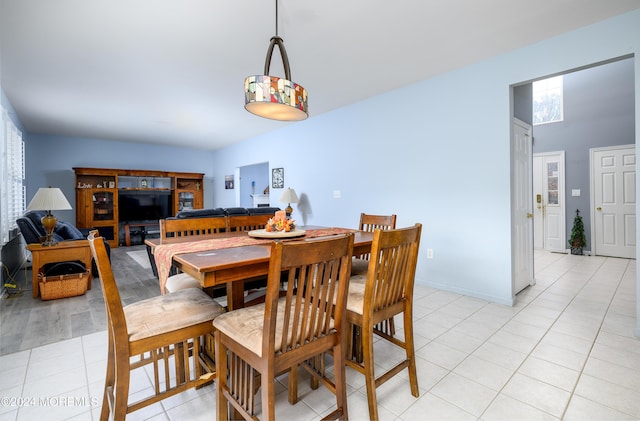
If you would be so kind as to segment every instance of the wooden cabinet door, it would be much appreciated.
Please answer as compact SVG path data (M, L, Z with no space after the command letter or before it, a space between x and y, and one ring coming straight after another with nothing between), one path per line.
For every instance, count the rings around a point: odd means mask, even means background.
M79 228L90 228L92 223L92 219L91 198L91 189L78 188L80 189L76 189L76 226Z

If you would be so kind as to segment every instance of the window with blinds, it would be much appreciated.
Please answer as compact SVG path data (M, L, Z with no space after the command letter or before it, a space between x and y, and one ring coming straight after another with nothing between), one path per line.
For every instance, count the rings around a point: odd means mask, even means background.
M25 177L25 168L24 145L21 131L15 126L8 113L3 106L2 111L2 142L0 146L0 153L2 165L0 171L0 246L11 240L17 228L16 219L23 215L26 204L26 190L23 181Z

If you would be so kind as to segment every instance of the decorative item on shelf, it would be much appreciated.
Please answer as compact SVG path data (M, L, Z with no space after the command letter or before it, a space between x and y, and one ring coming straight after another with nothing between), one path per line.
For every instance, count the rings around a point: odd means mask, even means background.
M245 109L250 112L261 117L284 121L297 121L306 119L308 115L308 105L307 92L305 88L291 81L291 75L288 58L282 39L278 35L278 1L276 0L275 9L275 23L276 35L271 38L266 57L263 75L248 76L245 80ZM276 44L280 51L285 75L285 79L269 75L271 58Z
M583 249L586 245L586 240L582 218L579 214L580 212L577 208L571 235L569 240L569 244L571 248L571 255L583 255Z
M53 238L53 231L57 223L57 218L51 214L51 210L67 210L72 209L71 206L62 192L59 188L47 187L49 188L40 188L34 196L27 207L27 210L46 210L47 213L41 220L47 232L44 242L41 244L44 246L53 246L58 243Z
M144 177L141 181L141 187L143 188L147 188L148 185L146 177L145 179Z
M285 209L287 216L291 215L293 211L293 208L291 207L291 203L298 203L299 199L294 189L290 188L285 189L282 194L279 200L279 201L284 203L288 203L288 205Z

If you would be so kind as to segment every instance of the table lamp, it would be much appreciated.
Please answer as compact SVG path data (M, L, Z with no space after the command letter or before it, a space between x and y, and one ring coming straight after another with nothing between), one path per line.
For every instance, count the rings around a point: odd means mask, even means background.
M59 188L47 187L49 188L40 188L34 196L27 207L27 210L46 210L47 213L41 220L47 232L45 240L42 244L44 246L53 246L58 244L53 237L53 231L57 223L57 219L51 212L51 210L68 210L72 208L62 192Z
M291 203L298 203L299 199L295 191L291 188L286 188L283 192L279 200L280 202L284 202L289 204L288 205L285 210L286 210L287 215L290 216L293 210L292 206L291 208Z

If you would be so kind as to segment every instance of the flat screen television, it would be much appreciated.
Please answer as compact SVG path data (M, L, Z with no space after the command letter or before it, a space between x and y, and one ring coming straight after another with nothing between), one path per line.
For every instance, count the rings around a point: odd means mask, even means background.
M120 222L132 222L155 221L172 216L172 200L171 191L167 190L121 190L118 194L118 213Z

